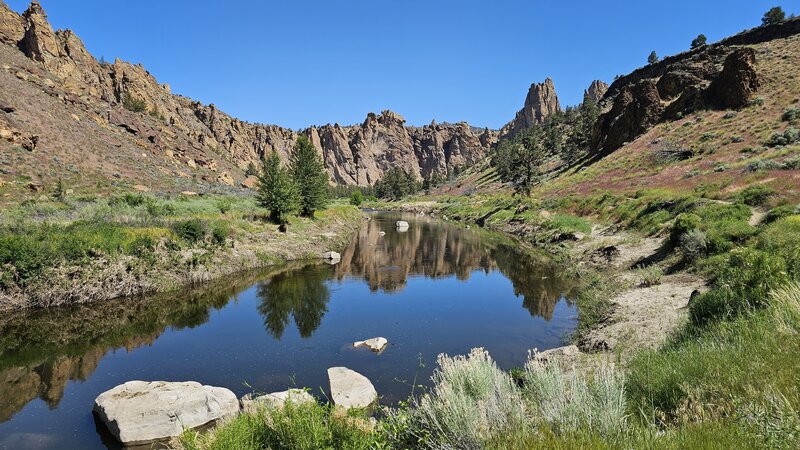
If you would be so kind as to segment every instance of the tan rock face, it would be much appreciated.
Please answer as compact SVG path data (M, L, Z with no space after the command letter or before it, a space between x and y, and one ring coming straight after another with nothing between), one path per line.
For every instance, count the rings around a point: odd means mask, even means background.
M0 42L12 45L16 45L21 40L25 33L25 28L23 19L9 8L6 4L0 1Z
M603 97L607 91L609 86L608 84L600 80L594 80L590 85L588 89L584 91L584 98L592 101L597 104Z
M527 129L534 125L542 123L546 117L560 111L560 104L554 86L552 79L548 78L542 83L538 83L532 84L526 97L523 108L517 113L515 118L501 129L500 138L508 138L512 137L518 133Z

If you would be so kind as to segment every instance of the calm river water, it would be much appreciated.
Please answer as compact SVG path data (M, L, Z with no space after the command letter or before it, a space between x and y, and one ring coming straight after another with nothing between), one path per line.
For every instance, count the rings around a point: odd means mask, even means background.
M473 230L431 218L387 213L373 213L353 238L337 265L295 265L266 272L240 275L195 289L143 299L124 299L83 306L15 314L0 319L0 448L115 448L91 413L95 396L128 380L194 381L229 388L240 396L250 391L269 392L295 387L309 387L319 399L327 388L326 368L344 365L369 377L386 405L408 397L413 379L427 383L440 353L464 354L474 347L485 347L504 370L524 364L529 348L555 348L575 326L577 313L570 299L571 284L546 257L532 257L522 252L512 240L480 230ZM379 355L364 348L354 349L351 342L378 336L386 337L391 344ZM395 221L401 218L411 223L406 233L395 230Z

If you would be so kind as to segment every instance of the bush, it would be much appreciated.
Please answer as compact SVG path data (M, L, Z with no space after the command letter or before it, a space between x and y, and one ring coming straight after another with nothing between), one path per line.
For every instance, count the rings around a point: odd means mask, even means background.
M792 127L786 129L783 133L775 132L764 144L769 147L784 146L800 141L800 131Z
M791 123L797 120L800 116L800 108L786 108L782 114L781 119L782 121L786 121Z
M691 213L681 213L676 218L671 228L669 242L671 247L673 248L680 244L681 236L700 227L701 219L698 215Z
M127 245L126 252L129 254L139 257L144 257L149 256L154 250L156 243L152 236L147 235L143 235L137 237Z
M225 245L230 234L230 228L225 224L221 223L214 226L211 233L211 239L212 243L216 245L221 247Z
M525 397L533 408L533 420L543 422L551 427L555 433L567 433L579 430L588 434L598 434L603 437L612 439L622 434L626 428L627 418L627 410L623 376L617 373L611 368L604 365L596 370L592 379L588 380L580 375L575 370L565 371L556 363L544 363L532 358L526 365L523 386Z
M350 204L355 206L359 206L363 203L364 199L364 197L361 191L360 190L356 190L354 191L353 191L350 197Z
M708 247L708 240L706 235L702 230L695 229L681 235L680 242L680 247L683 258L689 261L693 261L706 254Z
M692 323L696 325L704 325L710 322L725 319L731 319L743 313L766 307L769 292L787 282L786 263L783 258L761 251L748 248L741 248L731 251L728 257L728 263L717 276L713 289L697 298L695 302L690 305L690 315Z
M416 408L412 410L410 432L417 441L426 443L429 448L480 448L482 444L503 432L522 424L525 417L525 408L523 400L510 376L499 369L484 349L473 349L468 356L455 356L439 355L438 367L432 378L434 385L429 394L422 397Z
M204 239L206 231L206 227L204 222L198 219L191 219L189 220L177 222L173 225L173 229L177 236L193 244Z
M146 102L142 99L134 97L129 93L126 92L122 97L122 104L124 108L130 111L138 113L144 112L147 109Z
M231 210L232 206L232 201L230 198L224 197L217 200L216 205L217 209L219 210L222 215L226 214Z
M108 203L109 206L114 207L124 205L130 206L135 208L144 204L146 200L142 194L126 193L121 196L114 196L109 198Z
M762 206L774 195L774 191L768 186L761 184L756 184L748 187L741 191L738 195L738 200L743 203L750 206Z
M785 205L773 209L768 212L762 221L762 224L770 224L790 216L799 214L800 210L797 205Z
M787 262L787 269L790 276L797 280L800 280L800 216L792 216L775 222L766 226L755 240L755 245L757 249L782 258Z

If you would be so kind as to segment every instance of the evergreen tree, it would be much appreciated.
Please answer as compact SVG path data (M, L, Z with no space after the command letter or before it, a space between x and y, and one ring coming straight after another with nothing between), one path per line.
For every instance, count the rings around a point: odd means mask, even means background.
M764 15L762 19L762 25L769 25L776 24L782 22L786 19L785 13L781 7L776 6L767 11Z
M534 127L527 133L523 137L516 153L513 158L513 176L512 180L516 192L530 196L531 190L533 186L538 180L541 174L540 167L544 161L546 154L546 150L545 145L547 137L542 127Z
M315 211L325 208L328 202L328 176L324 169L324 163L311 143L306 136L299 136L296 143L290 159L290 171L299 188L301 213L312 218Z
M657 55L655 51L652 51L648 57L647 61L648 61L649 64L653 64L659 61L659 57Z
M283 167L277 153L273 151L264 159L262 170L259 176L259 186L256 198L259 205L270 211L271 220L283 226L287 223L288 215L298 211L300 201L298 188L287 169Z
M691 43L691 47L692 49L704 46L707 44L707 39L705 35L703 34L699 34Z
M246 169L245 174L247 176L258 176L258 171L257 167L254 162L250 161Z
M59 177L56 183L53 188L52 197L55 201L64 202L66 199L66 190L62 178Z

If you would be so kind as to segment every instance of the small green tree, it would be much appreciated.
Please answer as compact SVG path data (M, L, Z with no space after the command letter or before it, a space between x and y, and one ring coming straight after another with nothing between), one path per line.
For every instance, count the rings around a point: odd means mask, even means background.
M247 176L258 176L258 169L256 165L252 160L251 162L249 162L245 172L246 177Z
M705 35L703 34L699 34L691 43L691 47L692 49L704 46L707 44L707 39Z
M363 203L364 199L364 197L361 191L362 190L356 189L357 190L353 191L350 197L350 203L355 206L359 206Z
M147 106L145 100L137 98L126 92L122 97L122 104L124 108L130 111L134 112L139 113L143 112L147 110Z
M649 64L653 64L659 61L659 57L657 55L655 51L652 51L648 57L647 61L648 61Z
M315 211L325 208L328 202L328 176L324 169L324 163L311 143L306 136L299 136L296 143L290 159L290 171L299 189L301 200L301 213L306 216L313 217Z
M264 159L262 170L259 176L259 186L256 198L259 205L270 211L271 219L282 226L286 224L289 215L297 211L300 205L299 190L287 169L283 167L277 153L273 151Z
M63 183L63 180L59 177L56 183L53 188L52 194L52 198L57 201L62 202L66 201L66 190Z
M769 25L776 24L782 22L786 19L785 13L781 7L777 6L767 11L762 18L762 25Z

